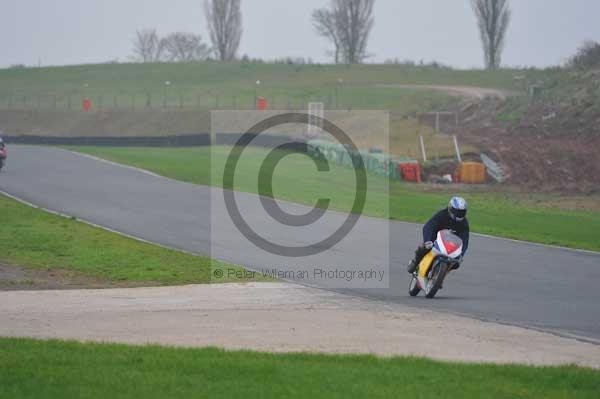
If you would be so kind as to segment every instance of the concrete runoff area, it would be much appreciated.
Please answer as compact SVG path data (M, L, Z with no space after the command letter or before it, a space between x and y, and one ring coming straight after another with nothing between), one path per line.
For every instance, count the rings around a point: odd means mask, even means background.
M0 336L71 339L87 341L196 347L212 346L229 349L246 349L277 352L357 353L384 356L420 356L441 360L494 363L517 363L535 365L557 365L572 364L600 368L600 346L523 328L498 324L380 301L375 301L287 283L228 284L149 288L94 290L0 292Z

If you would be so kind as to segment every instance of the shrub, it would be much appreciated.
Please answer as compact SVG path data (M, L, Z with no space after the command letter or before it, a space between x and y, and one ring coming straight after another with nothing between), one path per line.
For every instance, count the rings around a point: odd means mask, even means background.
M592 41L586 41L577 51L575 55L571 58L569 62L570 66L578 68L587 69L596 67L600 67L600 43Z

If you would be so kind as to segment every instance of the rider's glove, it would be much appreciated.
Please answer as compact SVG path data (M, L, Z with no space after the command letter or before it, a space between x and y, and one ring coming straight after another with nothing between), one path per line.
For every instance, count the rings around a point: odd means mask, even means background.
M463 256L461 255L455 264L453 265L452 270L458 270L460 267L463 260Z
M432 241L428 241L423 244L424 248L428 249L426 250L430 250L432 249L434 245Z

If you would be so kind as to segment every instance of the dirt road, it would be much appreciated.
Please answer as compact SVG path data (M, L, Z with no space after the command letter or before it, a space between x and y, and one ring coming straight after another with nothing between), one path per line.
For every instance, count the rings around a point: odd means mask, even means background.
M465 98L479 100L489 97L495 97L503 100L512 95L518 94L516 92L500 89L466 86L426 85L400 84L378 84L377 87L396 89L407 89L428 90L441 91L454 96L464 97Z

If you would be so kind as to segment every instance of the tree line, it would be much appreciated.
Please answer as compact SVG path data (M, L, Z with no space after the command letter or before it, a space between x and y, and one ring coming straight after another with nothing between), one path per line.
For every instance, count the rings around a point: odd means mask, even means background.
M133 45L134 59L141 62L181 62L202 61L208 59L217 59L223 61L236 60L243 31L242 24L241 0L205 0L204 7L210 44L205 43L201 35L188 32L176 32L161 38L155 29L138 30ZM331 54L335 63L355 64L363 62L370 57L368 50L368 41L375 22L373 12L376 0L330 0L328 6L314 10L311 15L311 21L317 34L330 42L333 48ZM511 19L511 11L508 0L470 0L477 22L484 55L484 62L487 69L500 68L502 52L504 48L506 35Z
M242 34L241 0L205 0L204 7L211 46L206 44L201 35L189 32L177 32L169 34L164 37L160 37L156 29L137 30L133 45L133 58L140 62L185 62L202 61L212 57L224 61L233 61L236 57Z

